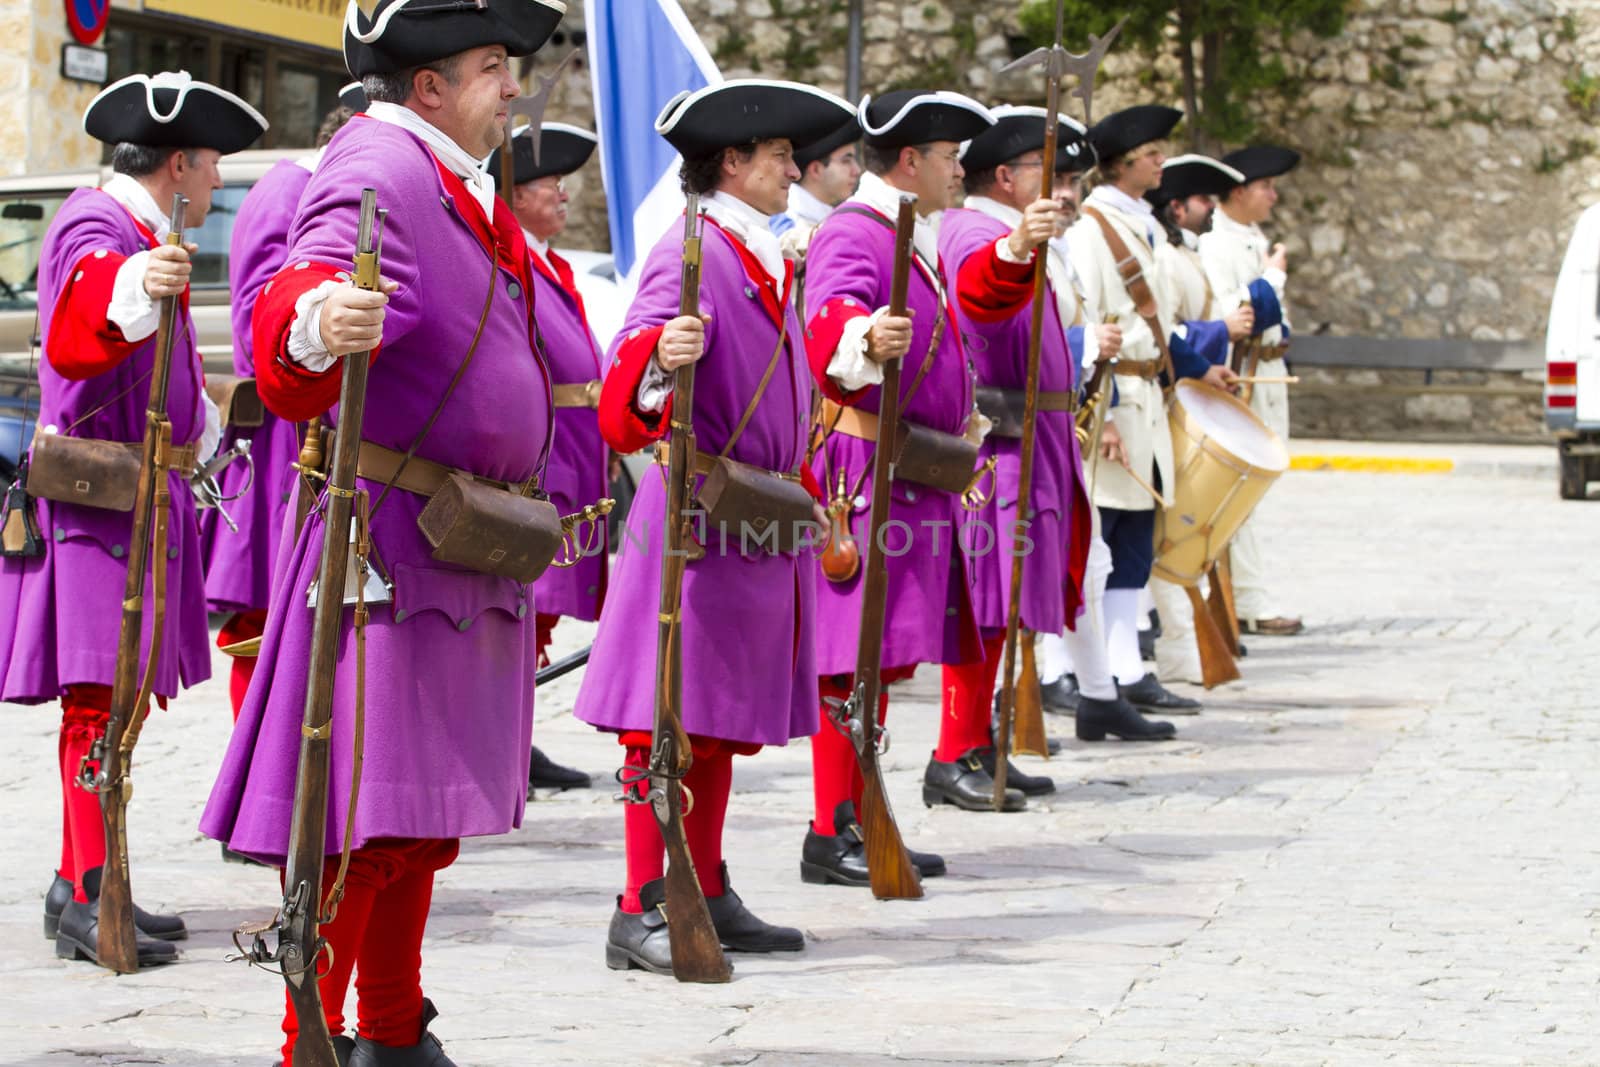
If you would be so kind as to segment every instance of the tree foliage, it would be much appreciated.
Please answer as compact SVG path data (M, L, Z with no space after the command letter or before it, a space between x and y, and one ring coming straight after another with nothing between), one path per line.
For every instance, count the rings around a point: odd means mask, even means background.
M1328 38L1342 31L1350 0L1126 0L1111 6L1100 0L1064 0L1064 46L1082 52L1090 33L1105 34L1124 13L1130 16L1112 50L1136 49L1153 58L1165 52L1176 56L1182 75L1186 129L1192 145L1203 148L1245 141L1254 134L1257 111L1251 100L1260 93L1292 91L1291 79L1279 56L1264 54L1262 38L1304 30ZM1056 0L1025 0L1019 13L1023 31L1034 44L1049 45L1054 35Z

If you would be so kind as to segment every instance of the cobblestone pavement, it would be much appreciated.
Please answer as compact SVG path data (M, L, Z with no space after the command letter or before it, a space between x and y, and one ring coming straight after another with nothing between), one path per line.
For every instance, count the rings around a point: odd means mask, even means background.
M1251 641L1243 682L1215 692L1173 745L1081 744L1071 740L1047 766L1062 789L1024 814L999 816L922 808L918 778L935 732L936 673L896 688L890 789L908 840L946 854L951 871L919 903L878 903L863 891L801 885L796 865L811 801L806 744L739 762L727 835L734 883L761 916L803 926L810 940L798 958L739 957L732 985L702 988L603 968L602 942L621 876L620 813L607 788L540 798L519 833L471 843L439 883L424 982L444 1014L435 1027L455 1061L466 1065L1287 1064L1600 1064L1600 959L1596 958L1600 719L1592 674L1600 648L1596 506L1557 501L1553 481L1295 472L1270 493L1261 513L1286 559L1284 583L1312 628L1302 638ZM283 995L278 978L224 960L236 924L270 914L277 900L273 873L224 865L193 827L229 726L224 684L215 681L176 704L145 733L131 827L139 900L185 913L193 933L180 964L128 978L56 960L40 935L40 901L56 856L55 719L43 710L6 709L12 755L0 772L7 859L0 884L0 1064L269 1064ZM540 694L538 741L557 757L603 775L617 764L616 747L571 719L571 678ZM584 627L560 631L565 649L588 641Z

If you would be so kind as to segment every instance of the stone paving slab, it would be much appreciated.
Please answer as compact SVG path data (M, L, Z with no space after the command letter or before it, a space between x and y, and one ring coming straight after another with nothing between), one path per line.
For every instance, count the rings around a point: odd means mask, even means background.
M1312 628L1302 639L1251 638L1242 681L1207 695L1208 708L1171 745L1079 744L1024 769L1053 774L1060 790L1017 816L923 809L918 779L936 730L937 673L928 669L893 691L890 794L909 842L945 853L951 869L920 902L879 903L863 891L800 884L796 864L811 801L806 743L737 762L728 827L728 857L738 891L763 917L803 927L808 948L794 957L738 957L732 984L705 988L604 969L601 947L621 876L620 813L607 787L540 798L517 833L471 843L439 882L423 977L443 1013L435 1028L461 1065L577 1065L1196 1064L1592 1064L1600 1062L1600 962L1596 958L1600 709L1590 678L1600 645L1594 549L1600 513L1531 479L1291 473L1267 496L1261 519L1286 561L1285 592ZM223 678L180 699L143 736L130 824L136 892L144 905L183 910L193 933L179 964L128 978L55 960L38 927L60 817L53 787L56 721L50 710L6 707L13 757L0 767L0 806L9 850L0 889L0 1065L176 1064L212 1067L272 1063L282 999L280 979L225 960L235 925L270 914L278 900L274 873L225 865L193 828L229 727ZM575 677L541 692L537 739L552 755L603 776L617 765L617 747L570 717ZM562 626L557 653L586 644L591 627Z

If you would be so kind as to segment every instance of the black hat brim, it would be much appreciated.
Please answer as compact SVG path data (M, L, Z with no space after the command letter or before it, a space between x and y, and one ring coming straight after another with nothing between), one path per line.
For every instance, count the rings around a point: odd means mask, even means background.
M861 140L862 134L858 121L853 115L837 129L816 141L799 145L795 148L795 162L802 171L813 162L824 160L841 148L855 143Z
M360 80L346 85L340 91L338 98L338 105L356 113L364 113L370 104L364 88Z
M1231 166L1208 157L1195 155L1179 157L1168 161L1163 168L1161 187L1145 195L1156 206L1197 195L1221 196L1242 182L1242 175Z
M171 75L131 75L106 88L93 99L84 114L84 132L107 144L127 143L164 148L210 148L224 154L240 151L256 141L269 128L265 118L241 98L207 83Z
M1291 149L1273 145L1256 145L1237 150L1222 157L1222 161L1241 173L1245 183L1265 178L1283 176L1299 166L1301 154Z
M654 129L685 158L700 158L725 148L784 138L797 145L811 143L836 130L854 114L846 101L826 91L799 83L749 79L724 82L680 94L669 101L657 119Z
M976 101L957 93L946 91L897 90L876 98L864 97L858 110L865 141L875 147L892 148L947 141L959 143L972 140L994 125L995 119L989 111Z
M346 13L342 47L348 71L358 79L371 74L398 73L479 47L502 45L512 57L531 55L545 44L567 11L563 0L487 0L487 7L479 8L469 0L380 0L370 19L354 0L350 0Z
M1089 132L1089 139L1100 161L1113 160L1125 155L1144 145L1165 139L1183 118L1183 112L1177 109L1160 105L1137 105L1112 114L1098 122Z
M1045 141L1045 109L1036 107L1002 107L991 110L996 123L979 134L965 145L961 159L964 168L969 172L981 172L1011 161L1029 152L1042 151ZM1057 122L1057 162L1061 159L1062 152L1073 145L1082 143L1082 130L1063 116Z
M523 128L513 137L514 157L513 183L519 185L549 176L564 176L580 169L594 153L598 143L596 135L588 131L557 123L545 123L541 131L539 160L535 163L530 129ZM488 175L498 183L501 175L503 148L494 151L485 165Z

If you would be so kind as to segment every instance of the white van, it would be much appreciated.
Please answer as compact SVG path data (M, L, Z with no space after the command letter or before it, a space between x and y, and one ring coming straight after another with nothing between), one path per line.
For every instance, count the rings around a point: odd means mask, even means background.
M1544 394L1546 426L1557 436L1560 453L1560 495L1566 499L1584 499L1589 481L1600 481L1600 204L1586 209L1579 217L1565 255L1551 303L1546 342L1547 373Z

